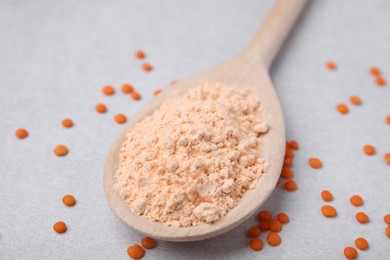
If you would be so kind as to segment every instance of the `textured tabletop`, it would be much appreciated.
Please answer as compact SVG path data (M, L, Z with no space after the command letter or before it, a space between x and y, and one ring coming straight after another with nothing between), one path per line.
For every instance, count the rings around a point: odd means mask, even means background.
M130 117L153 97L153 90L166 88L172 80L183 78L237 55L245 48L263 20L273 1L265 0L138 1L132 0L97 1L78 0L62 1L24 1L0 0L0 259L127 259L127 246L140 242L143 236L126 226L110 211L103 193L102 176L105 157L121 127L113 121L114 114L123 113ZM248 246L247 229L257 223L254 216L229 233L205 241L186 243L159 242L156 249L146 251L145 259L342 259L345 246L353 246L355 238L363 236L370 242L370 249L364 252L359 251L359 259L389 259L390 241L385 235L384 215L390 213L390 166L384 163L384 154L390 152L390 125L385 124L385 117L390 114L390 85L378 88L368 70L373 64L379 67L390 82L390 3L385 0L319 0L311 2L271 69L271 76L284 109L288 139L295 139L301 144L293 165L298 190L290 193L279 186L262 207L275 213L286 212L291 218L281 233L282 244L275 248L265 245L261 252L254 252ZM119 92L112 97L103 96L100 88L110 83L118 89L123 82L131 82L144 98L137 102ZM338 215L333 220L323 217L320 210L323 203L320 194L324 188L333 193ZM136 49L143 49L154 69L150 74L141 70L141 62L133 57ZM75 207L67 208L61 203L62 195L72 193L78 201ZM313 170L307 164L308 157L320 157L325 165L321 170ZM52 231L52 224L60 220L67 223L68 231L60 236ZM69 154L62 158L56 157L52 151L58 143L69 146ZM355 213L364 210L370 217L370 223L363 225L356 222ZM18 140L13 133L20 127L27 128L31 135L26 140ZM349 198L355 194L361 195L365 202L359 209L350 205ZM369 157L362 152L362 147L369 143L377 147L377 155ZM350 114L340 115L334 107L339 103L348 103ZM95 104L105 102L110 110L104 115L95 113ZM350 95L359 95L364 102L360 107L349 104ZM63 128L60 121L67 117L73 118L75 125L70 129ZM333 59L338 66L336 71L326 70L325 62Z

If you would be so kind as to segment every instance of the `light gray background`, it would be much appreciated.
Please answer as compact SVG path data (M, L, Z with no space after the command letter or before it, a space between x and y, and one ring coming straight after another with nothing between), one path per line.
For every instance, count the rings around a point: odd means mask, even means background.
M102 189L102 174L105 157L121 126L113 123L113 115L120 112L130 116L151 99L153 90L166 87L172 79L180 79L232 57L244 50L273 2L268 0L148 1L123 0L109 1L25 1L1 0L0 6L0 259L128 259L126 252L128 246L141 240L143 236L129 228L114 216L107 204ZM301 148L296 154L294 169L299 189L291 194L278 187L262 208L289 213L291 221L281 232L282 244L276 248L265 246L262 252L254 252L248 248L249 239L245 236L246 230L257 222L252 218L227 234L206 241L187 243L159 242L157 248L146 252L145 259L343 259L343 248L352 245L355 238L362 236L368 239L371 248L366 252L359 252L359 259L389 259L390 239L385 238L383 216L390 211L390 167L384 163L383 154L390 151L390 126L385 124L385 116L390 113L390 86L377 88L367 70L372 65L379 65L390 82L390 3L385 0L368 1L360 0L318 0L311 3L273 66L271 73L285 113L288 137L299 141ZM108 83L117 87L124 82L130 82L143 94L143 101L135 102L121 93L108 97L101 95L101 87ZM338 215L336 219L325 219L320 212L321 202L320 191L326 188L333 192ZM335 105L348 99L353 94L361 95L364 103L361 107L351 107L350 115L342 116L335 111ZM133 55L138 48L144 49L156 70L147 74L140 69L140 63ZM322 170L311 170L305 162L312 156L317 156L325 162ZM366 200L360 210L349 205L349 197L357 192ZM52 224L63 219L68 225L68 233L61 235L53 233ZM66 144L70 149L69 155L63 158L54 156L52 151L57 144ZM366 225L357 224L353 216L359 210L366 211L372 220ZM72 208L63 207L61 197L68 193L75 195L78 204ZM369 158L362 153L362 145L372 142L377 148L378 155ZM20 127L28 128L30 135L26 140L17 140L13 132ZM100 116L93 109L98 102L106 103L110 111ZM329 58L339 64L336 72L327 71L323 65ZM72 118L76 125L71 129L64 129L59 122L66 117Z

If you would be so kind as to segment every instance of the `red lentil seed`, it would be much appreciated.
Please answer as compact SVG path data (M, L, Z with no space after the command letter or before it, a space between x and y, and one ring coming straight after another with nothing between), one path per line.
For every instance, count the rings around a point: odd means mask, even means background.
M324 201L328 202L333 200L333 197L332 193L327 190L323 190L321 194L322 197Z
M248 236L251 237L258 237L260 235L261 231L259 228L260 227L255 226L250 228L249 227L247 234L248 232Z

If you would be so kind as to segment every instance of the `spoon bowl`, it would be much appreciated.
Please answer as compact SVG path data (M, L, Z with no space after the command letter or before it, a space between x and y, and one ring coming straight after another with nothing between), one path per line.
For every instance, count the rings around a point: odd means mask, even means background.
M268 69L274 57L305 4L306 0L287 1L279 0L271 11L264 24L247 50L242 54L226 62L182 80L167 88L144 107L127 123L111 148L106 161L104 172L104 189L108 203L115 214L128 225L140 232L160 240L175 241L179 242L200 240L210 238L226 232L239 225L255 212L269 196L274 189L279 178L284 157L285 147L285 131L283 115L279 101L269 76ZM214 223L210 224L203 224L191 227L172 227L148 219L133 212L130 207L119 195L118 191L114 188L116 171L119 167L119 158L121 145L125 140L127 131L146 117L150 115L168 99L185 93L190 89L205 82L215 82L222 83L228 86L240 89L250 88L260 101L262 118L270 127L269 131L261 137L262 150L261 157L265 159L269 165L265 172L259 179L255 189L247 191L236 206L223 217Z

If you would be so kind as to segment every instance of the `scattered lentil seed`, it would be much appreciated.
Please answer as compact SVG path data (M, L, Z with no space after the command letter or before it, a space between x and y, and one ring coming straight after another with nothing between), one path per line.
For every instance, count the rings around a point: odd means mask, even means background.
M272 217L272 213L267 210L263 210L259 212L257 216L257 219L260 221L267 221L271 219Z
M279 232L281 231L283 227L281 222L279 220L275 219L271 219L270 221L269 219L269 230L273 232Z
M380 69L376 67L371 67L370 69L370 73L374 76L379 76L381 73Z
M64 196L63 196L62 200L63 204L70 207L70 206L74 206L76 202L75 198L74 197L74 196L68 194Z
M140 100L141 99L141 95L137 92L132 92L131 95L132 99L135 100Z
M259 228L260 227L255 226L250 228L249 227L247 234L248 232L248 236L251 237L257 237L259 236L261 232Z
M127 252L130 257L134 259L141 259L144 255L145 251L144 250L140 245L136 244L135 244L131 246L127 249Z
M270 246L277 246L281 244L281 239L278 233L276 232L269 232L267 236L267 241Z
M142 50L138 50L136 53L136 57L139 59L141 59L145 58L145 54Z
M285 190L289 191L290 192L297 190L297 183L293 180L290 180L286 181L286 182L284 186Z
M101 104L96 105L96 111L99 113L105 113L107 110L106 106L104 104L100 103Z
M332 218L336 216L337 215L337 211L336 210L333 206L329 205L323 205L321 209L322 213L325 217L329 217Z
M53 226L53 230L58 233L62 233L66 232L67 228L66 224L64 222L60 221L58 222L56 222Z
M364 224L368 222L369 221L369 217L364 213L362 212L358 212L356 215L356 219L359 223Z
M22 128L18 129L17 129L15 133L16 137L20 139L24 139L24 138L28 137L29 134L26 129Z
M361 105L362 101L360 97L358 96L351 96L350 99L351 103L355 105Z
M142 66L145 72L146 71L151 71L153 69L151 65L148 63L144 63Z
M68 119L64 119L62 122L62 125L67 128L71 128L73 126L73 122L72 120L67 118Z
M263 241L259 238L253 238L250 242L250 246L253 250L258 251L262 250L263 248Z
M385 86L386 85L386 81L383 77L379 76L375 79L377 80L375 81L378 86Z
M374 155L376 152L376 150L374 146L368 144L366 145L365 145L363 149L366 154L369 155Z
M390 225L390 214L388 214L384 216L384 222Z
M357 250L355 248L351 247L346 247L344 250L344 254L347 259L356 259L357 257Z
M385 232L388 238L390 238L390 225L386 228Z
M349 111L349 109L347 105L345 104L338 104L336 108L337 108L338 112L340 112L342 114L347 114Z
M278 219L280 223L285 224L289 222L289 218L287 214L285 213L281 213L277 214L277 219Z
M108 85L108 86L103 87L102 92L106 95L112 95L116 92L115 91L113 87Z
M361 237L359 239L358 237L355 241L355 245L358 249L363 250L367 250L369 246L368 241L365 239Z
M149 237L145 237L141 242L142 246L147 249L151 249L155 247L155 240L153 238Z
M134 89L132 85L127 83L124 83L121 88L122 92L126 94L131 93L135 90Z
M57 145L55 149L54 150L55 155L60 156L64 156L68 154L68 150L66 146L62 145Z
M154 96L156 96L160 94L161 92L161 90L155 90L153 93Z
M322 161L320 159L316 158L312 157L314 158L310 158L308 161L309 165L314 169L317 169L322 168Z
M115 122L117 122L119 124L124 124L127 120L126 116L123 114L117 114L117 116L116 114L114 118Z
M386 115L386 120L387 124L389 124L390 126L390 115L388 115L387 117Z
M331 192L327 190L323 190L321 194L322 197L324 201L328 202L333 200L333 196Z
M291 149L286 149L285 156L287 158L293 159L295 156L294 151Z
M362 205L363 204L363 200L359 195L355 195L350 198L350 203L355 206L357 207Z
M283 166L286 167L292 167L293 165L293 160L290 158L285 158L284 161Z
M258 225L260 229L261 232L264 232L269 230L269 225L268 221L260 221L259 225Z
M328 61L326 64L326 67L330 70L336 70L336 63L332 61Z
M387 164L390 165L390 153L386 153L384 156L384 159Z
M293 178L294 174L293 170L291 170L291 169L287 167L284 167L282 168L281 177L285 179L289 179Z
M294 150L299 150L299 145L297 141L293 140L288 143L289 147L290 148Z

